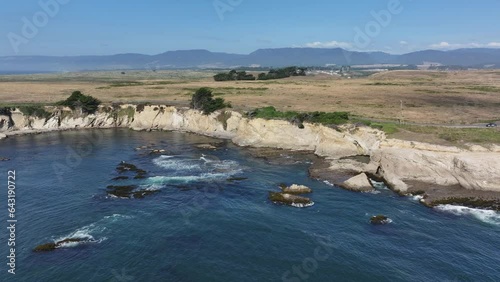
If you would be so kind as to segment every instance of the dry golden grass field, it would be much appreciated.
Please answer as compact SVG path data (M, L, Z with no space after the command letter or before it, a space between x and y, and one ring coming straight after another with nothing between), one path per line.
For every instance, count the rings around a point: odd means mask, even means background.
M105 102L147 102L177 105L187 105L194 91L201 87L210 87L218 97L222 97L239 110L248 110L265 106L274 106L280 110L309 111L347 111L356 116L373 119L396 121L402 119L407 122L435 124L471 124L481 122L500 120L500 71L470 71L448 72L426 71L397 71L380 73L364 78L349 79L320 75L269 81L229 82L215 82L212 78L213 72L177 71L128 71L124 74L117 72L100 72L5 76L0 76L0 104L11 105L26 103L52 103L66 98L72 91L79 90L86 94L94 96Z

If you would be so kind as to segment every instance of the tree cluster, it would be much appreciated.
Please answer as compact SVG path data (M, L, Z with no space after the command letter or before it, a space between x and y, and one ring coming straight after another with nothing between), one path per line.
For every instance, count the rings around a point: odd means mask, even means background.
M251 74L247 74L245 71L241 71L231 70L230 72L226 73L220 73L214 76L214 80L217 81L227 81L246 80L256 80L255 76Z
M264 73L259 74L258 79L259 80L267 80L280 79L287 78L293 76L306 76L306 73L307 69L305 68L298 67L292 66L294 67L289 67L276 69L272 69L267 73L268 74Z

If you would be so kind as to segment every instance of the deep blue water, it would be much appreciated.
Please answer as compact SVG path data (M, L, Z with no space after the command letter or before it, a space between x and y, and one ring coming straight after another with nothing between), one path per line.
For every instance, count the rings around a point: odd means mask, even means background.
M377 193L359 194L342 190L307 177L308 163L289 165L271 165L264 160L252 157L247 150L228 143L214 151L199 149L192 145L218 141L190 134L159 132L148 133L125 130L67 132L9 138L0 142L0 156L12 158L10 162L0 162L2 190L0 205L1 233L0 250L1 270L0 281L346 281L500 281L500 214L447 207L448 211L428 209L410 198L400 197L383 188ZM121 199L109 197L106 192L107 185L118 185L112 178L119 176L115 168L123 160L148 171L148 178L140 180L125 180L119 184L136 184L143 188L162 191L142 199ZM7 233L6 172L9 168L17 171L16 276L7 273ZM277 185L281 182L303 184L315 189L312 197L316 205L305 209L274 205L267 200L268 191L277 191ZM31 251L37 245L73 237L89 238L91 243L67 246L48 253L35 253ZM387 214L394 222L384 226L371 226L368 219L375 214ZM153 143L166 151L163 156L147 154L134 148ZM248 180L229 182L228 177L247 177Z

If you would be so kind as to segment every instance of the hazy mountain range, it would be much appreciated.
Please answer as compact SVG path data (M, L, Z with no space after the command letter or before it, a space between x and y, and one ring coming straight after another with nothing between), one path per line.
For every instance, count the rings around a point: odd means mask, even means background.
M420 65L427 63L438 63L444 65L483 68L500 68L500 49L488 49L484 48L468 49L461 49L449 51L426 50L399 55L395 55L382 52L362 52L348 51L340 48L330 49L306 48L280 48L278 49L260 49L247 55L212 52L205 50L195 50L171 51L156 55L130 54L123 54L104 56L67 56L63 57L49 56L22 56L0 57L0 72L75 71L91 70L164 69L203 68L228 68L242 66L280 67L293 65L302 66L324 66L328 64L347 65L393 64Z

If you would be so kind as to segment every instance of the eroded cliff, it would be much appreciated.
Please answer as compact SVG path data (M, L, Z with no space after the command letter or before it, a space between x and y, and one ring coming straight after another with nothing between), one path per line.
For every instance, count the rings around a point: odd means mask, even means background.
M415 181L431 185L448 186L459 185L467 189L500 192L500 150L498 146L485 147L475 146L465 149L389 139L381 131L364 126L346 125L333 128L315 124L305 124L303 129L287 121L279 120L249 119L234 111L226 111L205 115L196 110L157 105L144 106L139 109L132 105L123 105L118 108L112 109L102 107L96 114L84 115L76 113L66 108L50 108L52 115L49 119L25 116L20 111L14 111L9 115L0 115L0 138L11 135L83 128L105 128L122 127L137 130L169 130L190 132L213 137L232 140L236 144L241 146L264 147L311 151L320 156L325 157L331 162L331 170L344 169L367 173L384 179L396 191L407 192ZM343 157L369 155L371 160L369 164L341 160Z

